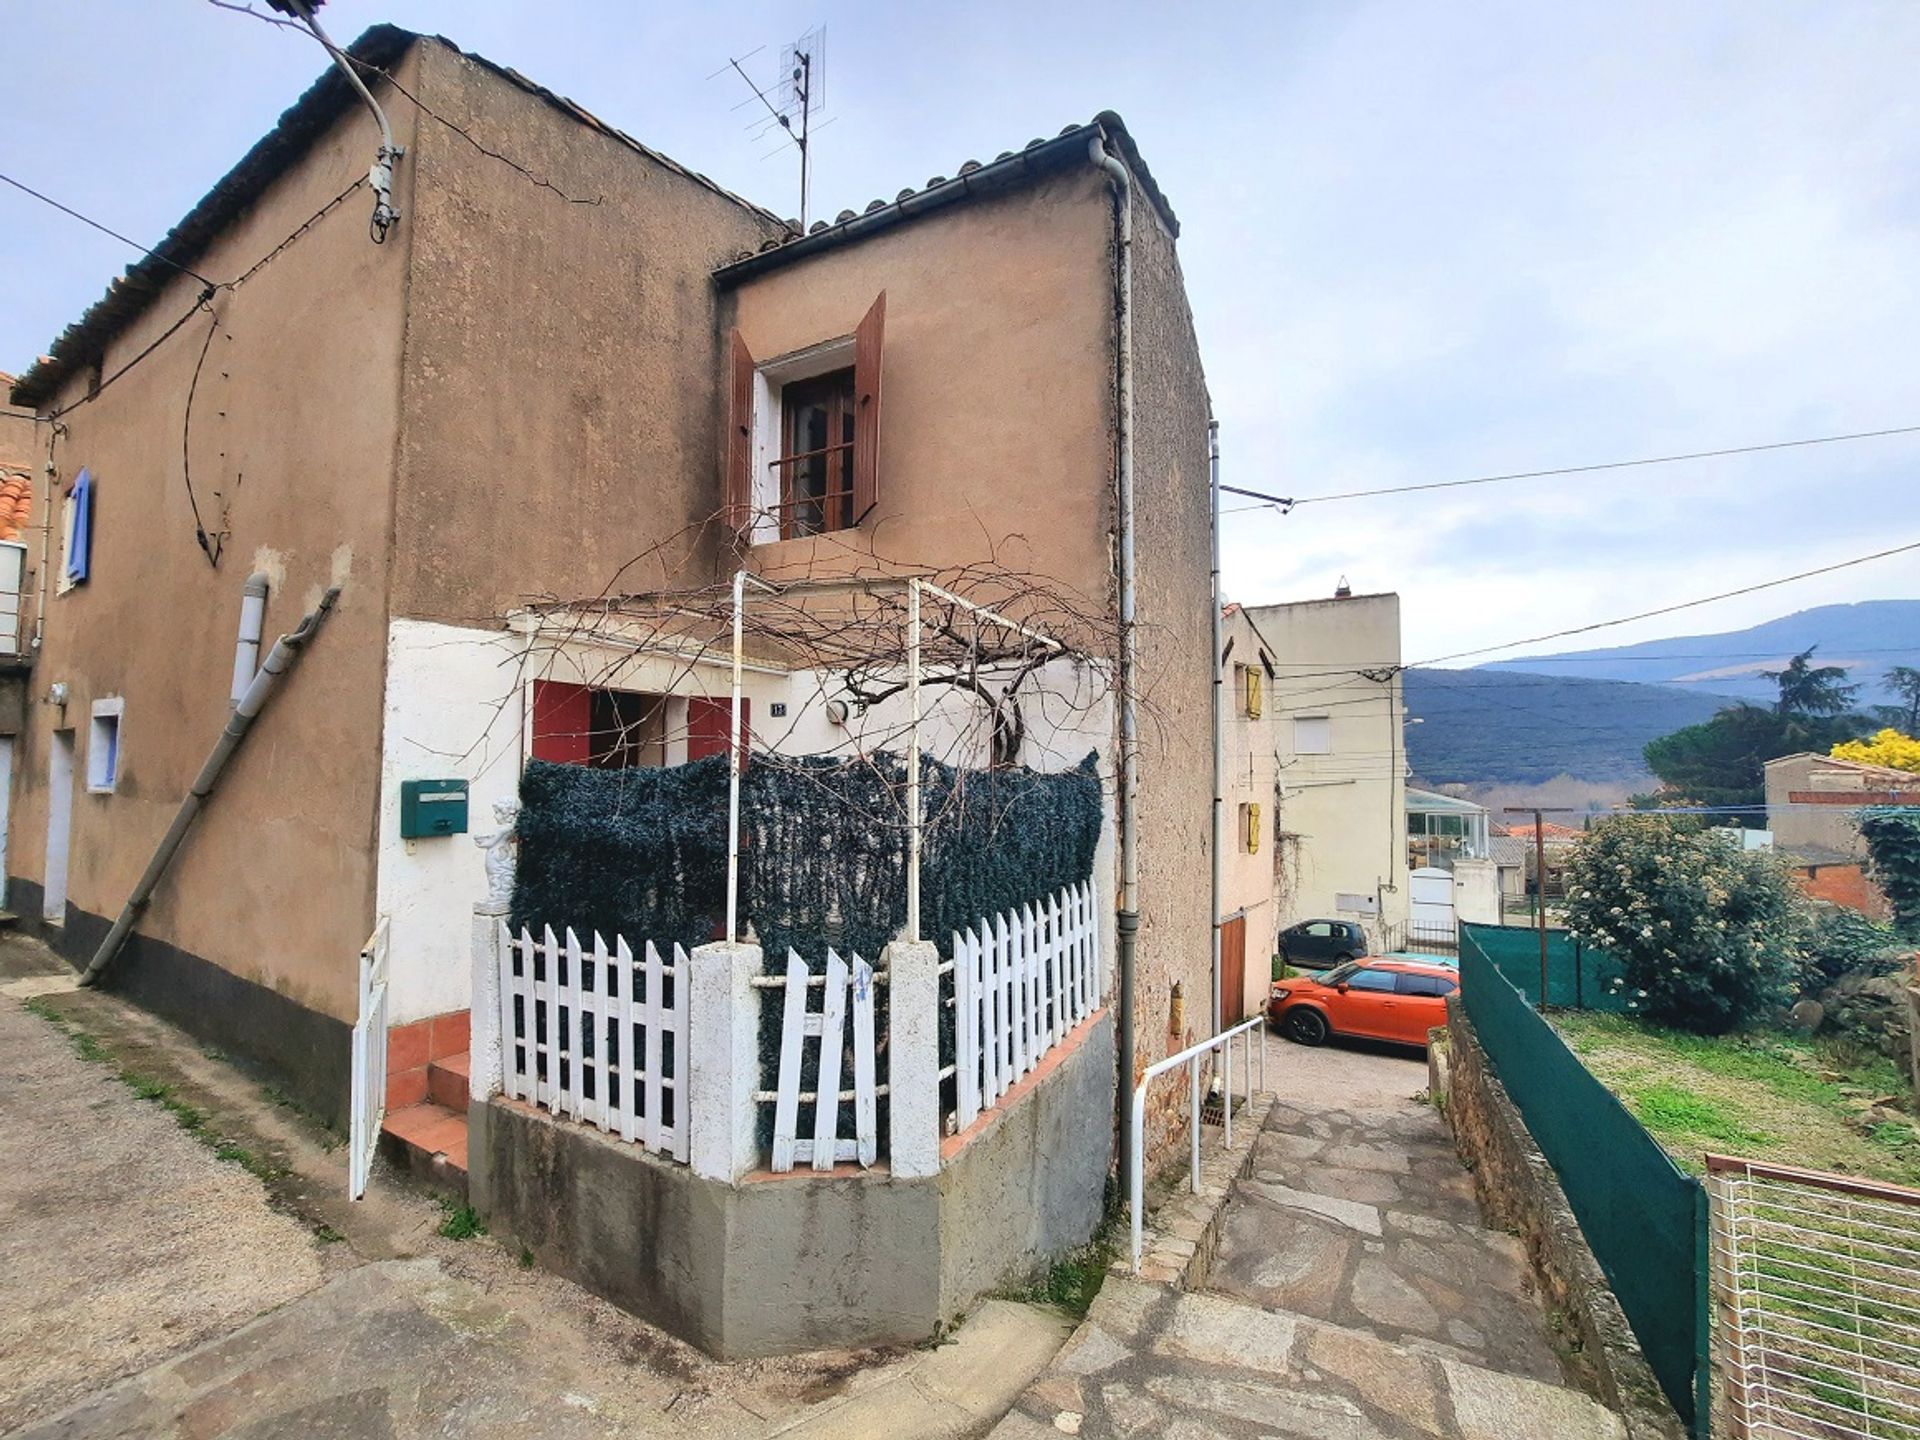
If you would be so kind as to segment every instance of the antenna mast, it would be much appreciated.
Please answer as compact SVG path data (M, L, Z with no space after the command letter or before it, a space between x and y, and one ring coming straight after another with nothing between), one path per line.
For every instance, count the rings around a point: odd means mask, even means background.
M745 82L767 112L767 118L757 121L756 139L777 126L798 151L800 163L800 228L804 234L810 218L810 145L812 116L824 108L825 82L824 26L816 27L782 50L780 79L777 88L777 101L750 77L738 59L730 57L728 64Z

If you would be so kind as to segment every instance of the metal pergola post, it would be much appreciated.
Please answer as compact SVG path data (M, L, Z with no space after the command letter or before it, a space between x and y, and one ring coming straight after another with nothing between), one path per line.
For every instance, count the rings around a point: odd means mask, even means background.
M907 649L909 728L905 807L908 814L907 939L921 940L921 866L924 827L921 798L921 744L923 657L923 595L931 594L976 616L983 619L1035 641L1060 656L1075 654L1066 644L925 579L880 577L798 582L778 587L743 569L733 576L732 603L726 934L730 942L739 941L740 784L746 740L742 711L744 660L744 619L750 585L769 595L864 593L907 590Z
M910 724L906 789L906 805L908 825L907 900L907 938L910 943L921 940L921 875L922 831L920 764L921 697L920 693L922 628L921 611L921 581L913 579L908 581L908 677L907 688Z

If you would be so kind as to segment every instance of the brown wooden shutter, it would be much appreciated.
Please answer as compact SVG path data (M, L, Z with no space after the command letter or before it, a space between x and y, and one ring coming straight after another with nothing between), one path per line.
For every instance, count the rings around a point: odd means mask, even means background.
M856 525L873 509L878 499L878 460L882 383L882 349L886 294L882 291L855 330L854 388L856 403L852 482L853 520Z
M730 332L729 405L727 419L723 488L727 524L734 530L748 530L752 519L753 477L753 405L755 364L737 327Z

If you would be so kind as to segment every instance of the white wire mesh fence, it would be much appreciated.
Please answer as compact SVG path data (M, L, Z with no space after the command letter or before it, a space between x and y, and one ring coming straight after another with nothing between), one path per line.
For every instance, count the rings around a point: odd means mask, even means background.
M1714 1263L1719 1304L1716 1351L1729 1432L1737 1440L1920 1440L1920 1191L1846 1177L1709 1156Z

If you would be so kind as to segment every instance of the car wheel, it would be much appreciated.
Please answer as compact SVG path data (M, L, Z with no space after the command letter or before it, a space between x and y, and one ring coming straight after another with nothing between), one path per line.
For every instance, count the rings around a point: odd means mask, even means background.
M1282 1030L1286 1037L1296 1043L1306 1046L1318 1046L1328 1038L1330 1028L1326 1019L1319 1011L1307 1006L1299 1006L1288 1012L1282 1019Z

